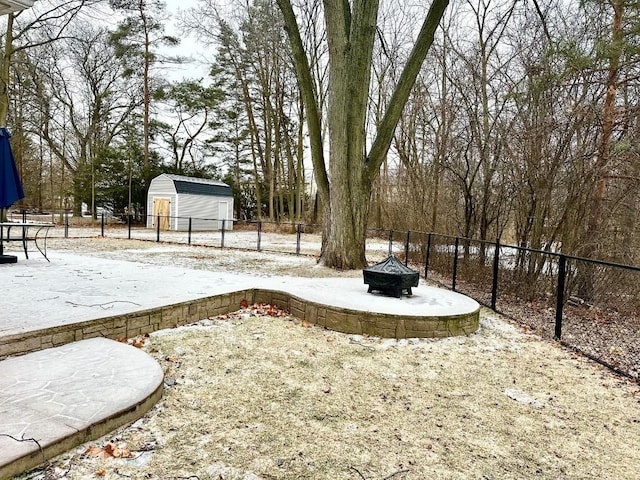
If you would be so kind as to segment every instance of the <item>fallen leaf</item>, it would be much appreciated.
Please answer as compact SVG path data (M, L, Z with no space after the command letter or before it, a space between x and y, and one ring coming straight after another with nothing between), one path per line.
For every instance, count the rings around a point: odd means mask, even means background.
M107 472L105 469L101 469L95 472L95 473L97 476L102 477L106 476Z
M84 455L87 455L91 457L103 459L116 458L130 458L134 455L127 449L118 447L112 443L108 443L103 447L94 446L90 446L85 450Z
M305 320L304 320L301 322L301 326L305 328L310 328L312 324L309 322Z
M278 307L274 305L268 304L255 304L251 306L251 313L255 315L265 315L275 317L284 317L290 315L287 311Z
M244 309L248 308L248 302L246 298L245 298L241 301L240 306L241 307L239 308Z
M96 446L90 446L85 450L84 455L86 455L92 457L100 458L104 458L105 453L103 448Z
M131 458L133 455L128 449L124 448L120 448L113 444L111 442L105 446L105 451L111 456L115 458Z

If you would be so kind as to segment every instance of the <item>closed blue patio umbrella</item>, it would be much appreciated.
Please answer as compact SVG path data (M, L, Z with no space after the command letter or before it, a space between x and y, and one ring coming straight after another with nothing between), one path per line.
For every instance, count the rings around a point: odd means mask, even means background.
M9 140L11 135L6 128L0 126L0 223L4 218L4 210L25 196L14 159ZM0 263L15 263L18 257L7 255L3 255L3 237L2 239L3 228L0 226Z

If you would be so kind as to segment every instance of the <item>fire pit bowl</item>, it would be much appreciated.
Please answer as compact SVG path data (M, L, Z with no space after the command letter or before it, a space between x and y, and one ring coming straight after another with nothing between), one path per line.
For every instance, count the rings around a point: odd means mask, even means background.
M368 290L368 294L377 291L400 298L405 290L410 297L412 294L412 287L417 287L419 280L419 272L407 267L403 264L394 256L390 255L387 259L363 270L364 283L369 285Z

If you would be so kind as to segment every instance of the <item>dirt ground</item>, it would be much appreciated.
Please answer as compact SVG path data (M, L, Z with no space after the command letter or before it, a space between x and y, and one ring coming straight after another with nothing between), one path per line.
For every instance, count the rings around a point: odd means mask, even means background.
M100 439L58 456L43 468L21 475L20 480L51 479L300 479L399 480L420 479L637 479L640 468L640 387L622 379L590 361L516 327L489 310L482 310L480 330L470 336L436 340L393 340L342 334L304 324L269 306L254 306L231 315L203 320L193 325L154 333L148 338L131 341L159 360L165 372L165 392L161 401L143 418ZM262 275L307 273L320 276L337 273L314 267L313 260L288 256L184 247L184 255L171 254L171 263L188 267L229 269L252 262ZM165 262L156 245L98 240L82 241L84 253L152 263ZM56 239L49 248L74 249L78 244Z

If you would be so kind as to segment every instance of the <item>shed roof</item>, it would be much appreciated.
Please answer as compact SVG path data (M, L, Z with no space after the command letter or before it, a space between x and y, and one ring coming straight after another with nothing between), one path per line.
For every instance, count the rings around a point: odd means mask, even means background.
M170 174L165 174L168 178L172 180L175 186L176 192L178 194L182 193L198 195L221 196L233 196L232 190L230 186L222 182L214 180Z

